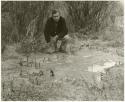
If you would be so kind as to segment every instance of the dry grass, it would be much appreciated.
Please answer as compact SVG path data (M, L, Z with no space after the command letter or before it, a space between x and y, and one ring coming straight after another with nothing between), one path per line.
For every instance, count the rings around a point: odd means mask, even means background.
M124 98L124 94L123 96L124 90L124 83L123 78L124 77L123 70L120 68L124 66L116 66L110 70L105 74L102 75L100 83L96 82L96 78L95 80L94 77L92 82L89 80L81 76L81 78L79 79L73 79L70 77L65 79L65 78L58 80L54 80L54 78L45 75L41 75L40 77L39 73L34 73L30 74L30 76L26 78L20 77L10 79L12 80L2 82L2 100L7 101L30 101L44 101L52 99L55 100L58 98L56 97L60 97L60 99L64 98L68 100L82 100L91 101L96 100L94 101L101 100L108 100L106 101L113 100L123 100ZM72 90L75 90L76 93L72 93ZM70 90L72 94L71 95L69 91L68 90L71 89ZM70 87L68 88L68 87L69 85Z
M55 90L60 87L58 87L58 83L54 83L51 78L48 78L44 76L40 76L36 75L34 73L32 74L27 78L23 78L23 76L19 76L16 78L12 78L14 79L4 82L2 82L2 100L5 101L31 101L29 100L36 101L43 101L47 100L51 97L53 97L56 93L55 94L53 90Z
M91 75L87 74L88 79L84 76L84 72L83 75L79 79L75 79L71 77L65 79L65 77L61 79L57 80L56 79L56 75L53 77L50 72L51 69L55 72L54 68L50 67L46 67L44 66L45 64L49 65L45 62L49 61L55 64L54 59L59 60L55 54L56 57L52 56L49 58L48 56L41 59L41 64L39 67L39 61L34 61L35 57L33 57L33 62L29 63L31 62L30 58L29 57L29 62L23 61L26 63L24 64L19 66L19 62L22 62L17 58L19 57L15 57L17 53L11 49L10 49L11 55L9 55L10 53L6 52L8 53L7 60L16 60L18 59L18 66L15 61L14 65L17 65L17 67L9 66L10 64L6 61L6 66L8 64L8 69L2 66L2 100L5 101L36 101L57 100L72 100L91 101L96 100L94 101L101 100L107 100L105 101L114 100L123 100L124 98L124 80L123 65L117 66L116 66L110 70L105 74L102 75L100 84L98 83L94 77L90 77L90 76ZM90 49L100 50L105 52L107 53L108 52L112 53L109 49L109 45L107 45L111 42L109 41L102 42L101 40L88 40L80 44L80 42L76 43L78 46L82 46L85 48L87 47ZM111 46L112 49L116 48L118 56L123 57L124 55L122 51L122 47L117 47ZM9 80L8 77L11 73L11 78ZM63 65L65 64L60 60ZM10 74L5 75L7 74L5 73L10 73ZM32 63L32 67L30 64ZM28 62L28 67L27 65Z

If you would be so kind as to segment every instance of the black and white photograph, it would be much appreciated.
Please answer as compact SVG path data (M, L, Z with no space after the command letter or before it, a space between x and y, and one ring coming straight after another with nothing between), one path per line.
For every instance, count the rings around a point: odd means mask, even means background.
M4 101L124 101L124 4L124 0L114 1L100 1L96 0L86 1L85 0L81 1L63 1L59 0L47 1L14 1L3 0L1 3L1 100Z

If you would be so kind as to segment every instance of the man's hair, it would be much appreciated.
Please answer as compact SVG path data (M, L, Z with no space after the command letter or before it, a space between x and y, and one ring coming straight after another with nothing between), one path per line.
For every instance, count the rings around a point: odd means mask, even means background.
M60 13L59 10L55 9L53 10L52 11L52 15L56 14L57 13L61 14Z

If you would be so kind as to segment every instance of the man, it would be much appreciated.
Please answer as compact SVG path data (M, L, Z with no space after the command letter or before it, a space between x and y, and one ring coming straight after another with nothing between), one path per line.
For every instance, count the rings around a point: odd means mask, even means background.
M68 33L68 29L67 29L65 20L61 15L60 17L60 12L57 10L53 10L52 13L52 17L49 18L46 23L44 31L45 39L48 44L52 47L53 46L55 51L61 51L63 50L64 52L63 47L64 46L66 46L66 44L69 38L67 34Z

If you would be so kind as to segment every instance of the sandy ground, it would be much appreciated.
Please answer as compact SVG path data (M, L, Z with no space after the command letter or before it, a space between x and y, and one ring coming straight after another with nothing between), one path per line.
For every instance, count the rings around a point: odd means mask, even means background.
M99 50L86 47L84 47L74 55L68 55L63 53L45 54L40 53L34 54L33 54L29 57L29 61L32 62L32 67L29 63L29 66L26 66L26 59L27 58L22 55L15 52L15 47L13 46L8 46L9 51L5 51L6 55L7 56L2 59L2 99L5 100L19 100L17 101L24 100L51 100L49 101L56 100L76 100L87 101L92 100L90 101L99 100L123 100L124 98L124 58L110 51L106 52ZM116 62L116 65L106 70L105 73L99 72L94 72L88 71L88 67L90 66L97 65L103 65L104 63L109 61L110 60ZM21 58L22 58L24 62L22 67L19 63ZM44 72L42 73L44 74L39 75L40 71ZM31 90L26 88L31 86ZM35 64L35 57L36 59L36 67ZM32 95L28 94L32 92ZM23 90L24 92L20 91ZM18 97L17 95L18 92Z

